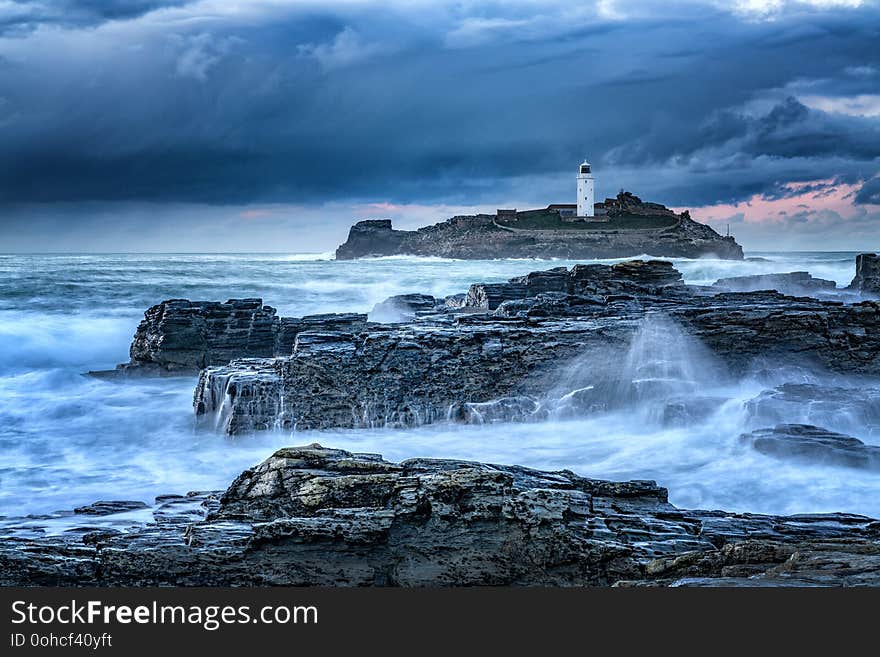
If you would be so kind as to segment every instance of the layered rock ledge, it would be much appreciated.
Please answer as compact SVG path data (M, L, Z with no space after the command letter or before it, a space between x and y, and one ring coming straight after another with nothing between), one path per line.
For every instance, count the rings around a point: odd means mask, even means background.
M335 255L338 260L391 255L433 256L464 259L523 258L558 258L577 259L622 258L646 254L661 257L690 257L713 256L725 259L743 259L742 247L731 237L721 236L710 227L693 220L687 211L678 214L659 204L642 202L639 198L622 191L609 215L586 223L567 222L551 208L517 213L512 221L501 219L499 215L484 214L456 216L445 221L413 231L395 230L390 219L362 220L351 227L347 241L338 247Z
M229 586L234 585L411 586L527 585L555 586L711 586L880 585L880 523L869 518L844 514L780 516L680 510L668 502L667 491L651 481L614 482L585 478L568 471L546 472L520 467L447 460L413 459L394 464L372 454L359 454L313 446L281 449L263 463L242 473L224 493L164 497L157 501L153 522L113 531L85 525L57 536L24 528L0 542L0 585L144 586L155 585Z
M880 295L880 255L871 253L857 255L856 266L856 274L849 288L865 293L873 295Z
M727 375L737 376L757 366L798 365L822 371L854 375L880 375L880 304L874 300L856 303L789 296L774 291L730 292L684 285L679 272L667 261L633 261L612 265L586 265L536 272L499 284L473 284L466 294L442 300L410 295L412 304L393 303L402 320L393 324L364 324L361 331L300 332L288 357L245 358L202 370L194 395L195 413L202 421L230 434L269 428L308 429L339 427L409 426L444 420L471 421L539 419L559 408L560 398L553 396L560 374L575 362L614 358L646 330L659 334L657 342L678 340L682 334L717 361ZM563 400L587 405L599 386L596 381L582 381L578 393ZM564 393L578 389L577 380Z
M149 308L138 326L130 348L130 361L109 372L92 372L96 375L135 374L163 375L194 374L206 366L225 364L238 357L269 357L292 354L298 334L311 330L362 331L367 322L367 315L353 313L325 314L291 318L277 317L275 308L263 304L262 298L232 299L225 302L193 301L182 299L167 300Z

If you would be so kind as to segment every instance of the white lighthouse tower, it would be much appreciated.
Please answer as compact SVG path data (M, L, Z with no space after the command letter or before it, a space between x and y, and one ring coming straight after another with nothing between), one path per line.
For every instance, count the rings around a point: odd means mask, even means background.
M579 167L577 179L577 216L582 217L594 217L594 179L591 170L591 165L585 160Z

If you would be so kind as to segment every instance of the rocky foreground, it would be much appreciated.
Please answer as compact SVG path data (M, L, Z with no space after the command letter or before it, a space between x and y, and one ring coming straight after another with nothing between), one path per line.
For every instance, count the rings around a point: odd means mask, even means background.
M849 586L880 585L880 521L844 514L781 517L678 509L667 502L667 491L651 481L610 482L584 478L567 471L545 472L519 467L434 459L413 459L393 464L376 455L351 453L315 446L281 449L263 463L242 473L224 493L160 497L152 522L127 526L124 531L91 526L85 515L80 528L53 536L22 527L0 542L0 585L102 586L197 585L449 586L492 585L567 586ZM102 506L91 505L90 514L101 514Z
M731 237L721 236L709 226L692 220L687 210L679 214L656 203L646 203L629 193L621 192L616 199L607 199L605 204L613 204L607 224L596 222L589 228L525 229L517 228L517 222L506 225L498 221L498 216L486 214L459 216L414 231L394 230L390 220L367 220L356 223L350 230L347 241L338 247L335 258L343 260L365 257L399 255L435 256L463 259L521 258L551 258L584 259L622 258L645 254L668 257L688 257L713 256L726 259L743 259L742 247ZM525 218L537 215L546 220L556 216L549 211L528 211L518 215ZM655 229L637 228L627 229L628 225L641 226L647 217L663 227ZM561 223L557 218L548 225Z

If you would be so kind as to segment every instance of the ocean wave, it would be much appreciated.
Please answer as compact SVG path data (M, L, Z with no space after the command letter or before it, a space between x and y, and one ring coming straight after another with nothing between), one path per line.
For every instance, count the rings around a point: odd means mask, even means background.
M19 372L37 369L61 367L87 369L109 367L116 363L127 360L128 348L138 319L129 316L121 317L69 315L10 311L0 311L0 372Z

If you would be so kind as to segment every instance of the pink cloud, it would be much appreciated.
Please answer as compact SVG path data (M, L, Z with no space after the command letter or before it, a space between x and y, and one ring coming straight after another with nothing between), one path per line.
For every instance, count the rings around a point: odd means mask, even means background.
M786 183L783 187L792 194L783 198L768 198L761 195L755 195L746 201L734 204L720 204L691 208L690 212L694 219L705 222L724 221L741 214L744 222L756 224L782 222L793 215L806 212L814 213L833 212L845 219L860 214L866 210L880 209L880 206L855 206L852 199L862 184L837 184L832 180L814 180L816 181Z
M257 208L253 209L245 210L239 213L240 217L247 220L253 220L270 216L274 214L273 210L267 209L263 209Z
M374 203L370 203L364 204L358 207L358 214L361 214L374 212L397 213L404 209L405 206L388 202L376 202Z

